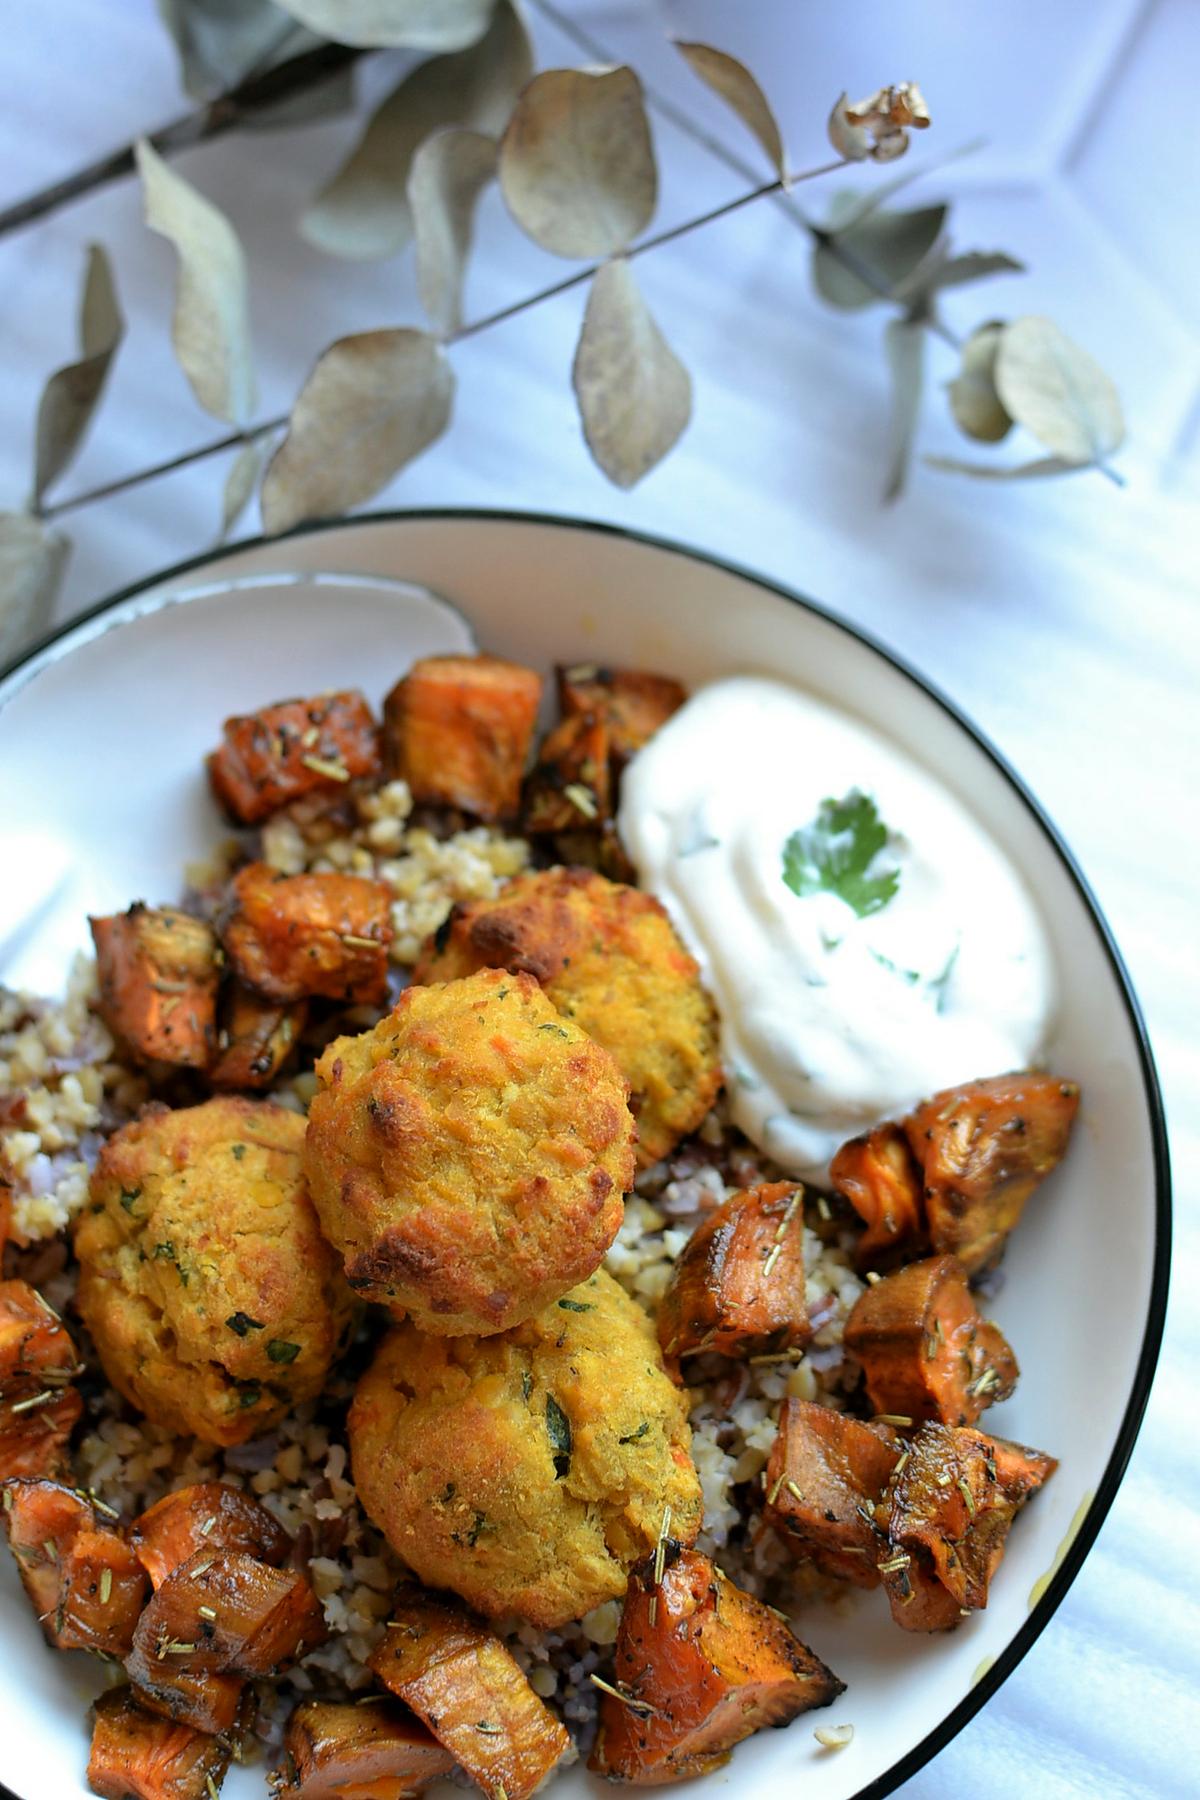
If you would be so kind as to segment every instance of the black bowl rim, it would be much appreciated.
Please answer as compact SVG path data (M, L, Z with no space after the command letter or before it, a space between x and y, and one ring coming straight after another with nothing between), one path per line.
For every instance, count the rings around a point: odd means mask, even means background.
M275 539L260 535L209 550L123 588L45 635L0 669L0 685L58 641L132 597L238 553L296 537L388 523L425 522L498 522L587 531L640 543L712 567L749 582L845 632L920 689L971 737L1028 807L1071 878L1092 919L1120 991L1137 1047L1152 1143L1155 1178L1155 1250L1147 1320L1131 1390L1114 1448L1085 1516L1047 1588L1005 1650L939 1724L886 1771L857 1792L850 1800L883 1800L928 1763L980 1711L1027 1654L1060 1605L1095 1542L1121 1482L1141 1426L1159 1355L1167 1310L1172 1232L1171 1174L1163 1101L1146 1026L1134 988L1101 907L1061 833L1005 756L952 700L902 656L838 613L733 560L661 536L604 521L514 509L451 507L379 510L350 518L308 522Z

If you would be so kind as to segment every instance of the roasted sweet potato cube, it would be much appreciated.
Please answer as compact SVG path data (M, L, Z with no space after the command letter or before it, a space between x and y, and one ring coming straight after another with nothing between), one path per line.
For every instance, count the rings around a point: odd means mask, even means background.
M928 1632L955 1628L968 1613L986 1606L990 1581L1003 1556L1008 1532L1017 1511L1057 1467L1055 1459L971 1429L926 1424L916 1435L894 1473L886 1499L889 1514L887 1554L879 1565L895 1621L907 1630Z
M364 1004L382 1004L387 994L388 947L392 937L389 889L375 880L338 873L314 873L286 876L262 862L245 866L234 879L221 936L226 953L240 981L273 1001L289 1003L312 995Z
M506 1794L509 1800L526 1800L545 1780L570 1746L569 1736L538 1696L503 1643L485 1626L457 1604L406 1585L395 1595L389 1627L368 1662L377 1679L409 1706L468 1775L489 1795Z
M230 1745L217 1738L161 1717L141 1706L127 1686L108 1691L95 1701L93 1735L86 1777L93 1792L107 1800L209 1800L219 1789L230 1760Z
M805 1344L812 1334L806 1307L803 1244L803 1189L794 1182L776 1182L733 1194L696 1228L675 1265L672 1278L658 1309L658 1334L667 1366L678 1379L679 1359L707 1349L737 1358L778 1352Z
M565 718L588 712L600 716L608 726L611 751L619 766L628 761L687 699L686 689L673 678L645 671L582 664L557 668L557 684L561 710Z
M856 1246L859 1269L873 1269L919 1253L926 1243L921 1170L901 1126L886 1123L843 1144L830 1163L830 1179L835 1190L849 1202L868 1227Z
M49 1479L17 1479L6 1481L2 1490L3 1522L25 1591L49 1639L63 1589L62 1558L82 1529L94 1522L94 1512L87 1500L73 1490Z
M524 829L533 836L585 830L600 832L612 818L608 731L604 720L596 714L582 713L565 719L544 738L525 786L523 817Z
M1031 1193L1063 1158L1079 1103L1079 1086L1047 1075L1016 1073L970 1082L925 1100L904 1122L909 1143L923 1170L923 1194L930 1244L935 1251L955 1254L970 1275L996 1262Z
M455 807L484 820L515 818L519 810L521 786L541 698L542 679L534 670L491 656L450 655L420 659L389 693L384 704L384 744L389 774L404 778L417 802Z
M79 1395L70 1382L79 1369L77 1350L61 1320L34 1288L21 1279L0 1282L0 1479L58 1474L66 1465L66 1444L83 1408Z
M885 1542L875 1521L875 1511L901 1450L889 1428L871 1426L822 1405L789 1398L782 1408L778 1432L767 1466L765 1515L782 1533L790 1544L822 1571L867 1589L879 1585L878 1562L882 1560Z
M297 1571L275 1569L242 1551L202 1548L162 1579L140 1620L134 1644L146 1657L170 1657L174 1666L193 1674L209 1672L254 1677L275 1673L324 1640L327 1634L321 1606L305 1576Z
M138 1702L152 1712L202 1732L227 1738L237 1733L246 1703L247 1684L241 1676L214 1672L195 1672L179 1666L179 1658L164 1647L162 1656L139 1646L135 1636L134 1646L123 1663Z
M216 1059L208 1071L208 1081L218 1089L257 1089L271 1086L294 1050L307 1019L308 1003L305 999L290 1004L270 1000L233 979L228 982L221 1003Z
M148 1588L145 1572L122 1535L97 1524L93 1505L79 1493L51 1480L38 1479L8 1481L3 1490L4 1521L23 1583L49 1643L57 1648L89 1650L119 1659L128 1653Z
M82 1399L75 1387L67 1386L22 1402L0 1404L0 1478L56 1476L65 1472L68 1464L67 1443L82 1413ZM23 1405L36 1409L18 1413L17 1408Z
M600 830L579 829L555 833L553 840L553 854L564 865L592 869L614 881L629 885L637 885L637 872L622 843L614 824L610 822Z
M20 1278L0 1282L0 1398L6 1403L18 1401L51 1388L61 1387L81 1371L74 1342L58 1315L32 1286Z
M175 908L149 908L139 901L122 914L89 919L96 951L101 1016L112 1031L136 1057L200 1069L209 1063L216 1043L216 1004L219 974L216 937L207 923Z
M377 776L380 770L378 729L367 702L358 690L347 690L313 698L282 701L225 721L221 746L206 759L213 792L229 814L241 824L256 824L289 803L313 792L336 792L353 778Z
M405 1800L451 1769L455 1760L421 1722L392 1700L378 1699L353 1704L304 1701L292 1712L284 1735L282 1763L276 1773L275 1800Z
M764 1726L782 1726L804 1711L830 1704L845 1687L769 1608L735 1586L701 1553L669 1545L659 1572L652 1559L631 1575L615 1649L613 1691L602 1693L598 1736L588 1766L602 1774L639 1785L660 1785L701 1775L725 1763L734 1746Z
M201 1550L240 1551L276 1568L285 1564L294 1543L289 1534L255 1497L227 1483L214 1481L191 1485L168 1495L135 1519L129 1538L155 1589L178 1568Z
M969 1289L963 1267L951 1256L938 1256L905 1266L868 1287L857 1301L845 1325L844 1343L863 1366L869 1400L876 1412L957 1426L973 1425L985 1408L1011 1396L1019 1374L1015 1357L998 1327L982 1318Z

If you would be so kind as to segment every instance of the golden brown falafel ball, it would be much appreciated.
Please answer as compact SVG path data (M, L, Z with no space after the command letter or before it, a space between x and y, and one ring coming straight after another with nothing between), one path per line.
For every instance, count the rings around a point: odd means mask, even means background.
M388 1335L359 1385L348 1421L354 1475L364 1507L403 1560L429 1585L451 1589L489 1617L517 1614L544 1628L556 1627L625 1592L628 1569L654 1548L668 1507L670 1536L690 1544L701 1525L702 1497L690 1453L687 1398L665 1375L652 1323L606 1270L595 1275L512 1331L483 1338L432 1339L406 1324Z
M319 1394L353 1308L334 1253L324 1241L303 1178L304 1119L278 1105L239 1097L221 1097L184 1110L151 1109L116 1133L104 1147L91 1180L91 1204L80 1220L74 1243L81 1266L77 1301L111 1383L155 1423L223 1446L240 1443L275 1425L296 1403Z
M623 1195L633 1183L633 1126L623 1077L610 1055L559 1014L531 976L485 969L462 981L405 990L395 1010L367 1033L334 1041L316 1065L321 1088L311 1106L305 1157L310 1189L326 1234L343 1254L351 1288L437 1335L487 1333L509 1328L558 1297L597 1267L621 1224Z
M488 965L533 974L560 1012L611 1052L631 1086L630 1105L638 1124L638 1162L645 1167L667 1154L681 1138L701 1125L721 1086L716 1014L700 982L698 965L682 945L661 904L654 897L585 869L559 867L516 876L495 899L463 903L425 946L413 976L416 981L447 980Z

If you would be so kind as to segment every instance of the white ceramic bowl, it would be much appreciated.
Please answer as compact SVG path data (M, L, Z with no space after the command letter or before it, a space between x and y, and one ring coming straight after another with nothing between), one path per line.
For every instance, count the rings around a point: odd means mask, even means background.
M804 1633L849 1686L835 1709L747 1742L709 1786L739 1799L802 1790L812 1800L888 1794L955 1733L1008 1675L1049 1619L1082 1562L1118 1486L1146 1401L1165 1310L1169 1245L1168 1170L1159 1095L1138 1008L1105 925L1065 847L1017 778L950 704L879 647L807 602L706 557L606 528L524 516L438 513L376 517L241 547L171 572L107 602L0 678L0 827L4 832L0 980L58 988L71 951L86 944L85 912L175 896L182 863L222 829L203 780L202 759L225 715L282 695L359 684L375 703L415 654L469 642L547 668L556 660L596 659L668 669L690 684L739 669L786 675L885 731L964 800L1011 856L1042 906L1059 965L1063 1000L1052 1065L1083 1083L1083 1110L1068 1161L1036 1198L1009 1248L995 1312L1025 1371L1015 1398L988 1414L988 1427L1056 1453L1061 1470L1018 1521L988 1608L948 1638L917 1638L894 1629L880 1594L867 1595L849 1618L814 1608ZM0 1778L23 1800L82 1795L95 1664L46 1650L5 1554L0 1579ZM821 1751L812 1728L845 1721L856 1727L849 1749ZM263 1791L261 1770L233 1770L224 1791L233 1800ZM554 1784L559 1800L575 1800L599 1785L577 1768ZM451 606L414 594L403 582L424 583Z

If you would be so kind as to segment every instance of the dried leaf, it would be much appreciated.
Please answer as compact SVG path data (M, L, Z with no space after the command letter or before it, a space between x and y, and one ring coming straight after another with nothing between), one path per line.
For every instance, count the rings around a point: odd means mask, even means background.
M921 324L905 319L892 319L885 328L885 346L892 383L892 406L887 480L884 492L885 499L892 500L901 494L905 486L920 409L924 372L925 330Z
M675 45L698 77L726 102L754 135L780 178L787 177L786 158L781 132L772 109L758 81L744 64L729 54L706 44L675 39Z
M218 543L223 543L249 503L267 458L269 447L269 437L265 435L243 444L229 466L223 490L221 524Z
M230 223L218 209L164 162L144 138L135 149L143 185L146 223L174 243L180 262L173 326L173 340L177 357L199 403L216 416L234 424L245 424L254 404L254 381L251 354L246 267L241 245Z
M451 128L429 136L414 155L408 183L408 197L415 229L417 278L421 302L432 324L443 337L451 334L460 327L463 277L470 247L475 204L484 186L494 177L497 163L497 140L469 129Z
M948 399L954 419L964 433L977 441L993 443L1001 441L1011 428L1012 420L996 392L995 367L1003 326L1000 322L990 322L976 330L963 346L960 372L947 386Z
M234 88L248 76L312 49L320 40L301 27L273 0L157 0L159 13L176 46L180 61L181 78L188 95L204 101Z
M60 368L49 378L42 394L37 421L34 499L39 503L50 485L64 470L76 454L103 391L111 364L125 329L107 256L100 245L91 245L80 308L79 334L81 355L78 361Z
M68 540L25 512L0 513L0 664L14 655L47 624L71 548Z
M1057 457L1074 464L1101 463L1122 443L1125 433L1121 404L1115 387L1101 366L1048 319L1029 315L1005 326L997 354L995 372L996 393L1011 416Z
M599 72L570 69L547 70L535 77L521 95L501 142L499 173L504 198L516 222L538 244L557 255L573 258L606 257L622 250L649 224L657 199L657 172L640 80L631 68L623 66Z
M365 47L397 46L440 51L457 50L476 43L486 30L493 0L280 0L286 11L324 38L346 44Z
M452 371L435 340L425 332L404 328L365 332L337 340L320 356L294 405L287 434L271 460L263 484L261 499L264 527L270 533L280 532L305 519L336 515L366 501L445 430L450 415L454 384Z
M934 157L929 157L884 181L876 181L868 191L842 189L835 195L830 210L829 226L845 230L880 209L897 193L936 172L976 153L985 146L986 139L976 138Z
M989 480L1013 480L1052 477L1079 472L1081 465L1058 457L1042 458L1018 465L998 466L986 464L975 464L953 458L931 455L924 458L927 466L941 470Z
M406 77L376 111L357 147L332 181L307 208L300 221L301 233L326 253L352 259L382 258L403 249L413 233L406 186L415 150L432 131L456 123L494 134L503 130L518 95L533 73L533 51L523 20L510 0L501 0L485 38L459 54L429 59Z
M830 234L848 261L865 272L870 271L885 291L880 293L835 254L830 246L819 242L813 253L813 278L819 296L838 308L851 310L878 303L900 293L904 283L913 277L939 238L948 211L945 204L908 210L876 209L863 214L856 210L849 225L836 225Z
M964 285L999 274L1026 272L1026 265L1006 253L973 251L939 258L924 283L925 290L931 293L942 289Z
M573 383L589 448L605 475L623 489L634 485L669 452L684 430L691 415L691 382L687 371L670 349L641 296L627 261L621 259L604 264L593 278L573 367Z

